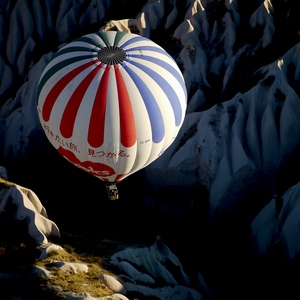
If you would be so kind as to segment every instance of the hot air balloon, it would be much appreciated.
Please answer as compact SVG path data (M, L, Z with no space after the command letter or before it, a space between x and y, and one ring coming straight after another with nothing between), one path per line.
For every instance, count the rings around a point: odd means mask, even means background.
M100 31L83 36L67 44L57 52L42 73L38 85L37 95L38 99L37 108L40 121L47 137L60 154L76 166L104 181L111 199L118 199L118 194L116 184L131 174L145 167L160 156L171 144L176 137L184 119L187 102L187 94L184 79L175 61L165 50L151 40L135 34L113 31L104 32Z

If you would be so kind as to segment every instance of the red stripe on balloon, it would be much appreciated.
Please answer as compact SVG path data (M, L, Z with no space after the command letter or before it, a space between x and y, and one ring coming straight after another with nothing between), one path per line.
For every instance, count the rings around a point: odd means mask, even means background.
M88 134L88 142L92 147L97 148L103 144L104 140L105 115L106 107L107 94L110 69L110 65L107 65L104 72L97 90L92 110L90 120Z
M119 103L120 119L121 144L125 147L129 147L133 146L136 141L136 129L134 115L128 91L122 75L118 66L119 65L114 65L117 87Z
M45 101L42 110L42 114L43 120L47 122L49 121L52 109L59 95L69 82L81 72L85 69L94 64L94 61L91 61L87 63L82 65L71 71L61 78L53 87L50 91L45 99Z
M78 111L83 98L91 82L98 72L100 66L98 65L83 79L74 91L69 100L67 104L63 113L60 125L60 129L62 136L66 138L70 138L72 136L75 122Z

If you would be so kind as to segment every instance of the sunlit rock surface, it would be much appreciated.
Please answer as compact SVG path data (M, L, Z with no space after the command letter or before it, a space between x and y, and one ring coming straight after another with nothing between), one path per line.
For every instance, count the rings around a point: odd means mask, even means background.
M179 260L163 242L158 236L155 242L151 247L137 248L127 248L112 255L109 263L118 268L120 275L120 279L111 279L110 281L106 278L107 283L108 282L116 280L119 282L119 288L124 289L124 296L128 292L134 292L145 297L156 297L164 299L203 299L203 296L197 291L190 287L190 279L185 273ZM157 286L158 282L162 286Z
M1 240L14 240L22 242L28 242L30 239L38 245L40 244L47 243L49 238L56 239L60 237L60 233L58 228L55 223L49 220L45 209L36 194L31 190L18 185L7 183L4 181L0 181L1 185L0 196L0 214Z

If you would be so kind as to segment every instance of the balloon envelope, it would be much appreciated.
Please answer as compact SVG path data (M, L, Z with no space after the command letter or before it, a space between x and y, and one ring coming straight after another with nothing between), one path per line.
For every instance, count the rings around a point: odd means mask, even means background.
M48 139L61 155L78 167L106 182L118 182L133 173L143 168L159 157L162 152L173 142L183 122L185 114L187 99L186 89L183 77L176 63L167 52L149 39L130 33L109 31L92 33L84 36L71 42L60 49L46 67L41 76L38 87L38 103L37 107L40 121Z

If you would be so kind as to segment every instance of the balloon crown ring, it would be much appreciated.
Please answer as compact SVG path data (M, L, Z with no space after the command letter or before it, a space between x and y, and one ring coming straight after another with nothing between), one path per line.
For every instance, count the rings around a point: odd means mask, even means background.
M125 50L119 47L115 46L109 46L101 49L97 54L98 60L105 64L113 65L115 64L119 64L125 61L126 59L126 54Z

